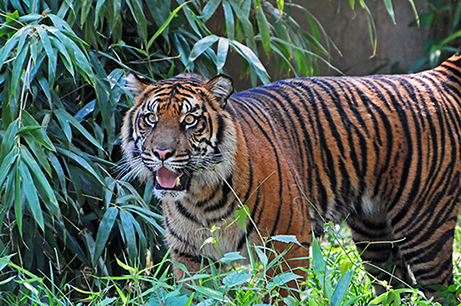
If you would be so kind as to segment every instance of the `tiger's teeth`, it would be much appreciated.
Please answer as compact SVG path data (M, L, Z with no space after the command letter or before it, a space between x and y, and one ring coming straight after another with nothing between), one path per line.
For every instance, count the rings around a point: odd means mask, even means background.
M175 185L175 187L178 187L180 184L180 178L179 176L176 180Z

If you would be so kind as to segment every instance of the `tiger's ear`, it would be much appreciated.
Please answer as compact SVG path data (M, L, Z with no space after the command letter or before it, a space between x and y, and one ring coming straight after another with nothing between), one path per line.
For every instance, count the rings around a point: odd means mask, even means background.
M147 79L134 73L134 72L130 71L125 77L125 88L127 89L133 94L134 98L135 98L142 93L151 82Z
M221 74L208 81L204 86L211 94L215 96L221 107L224 109L226 105L228 98L230 97L234 90L233 82L231 77L223 74Z

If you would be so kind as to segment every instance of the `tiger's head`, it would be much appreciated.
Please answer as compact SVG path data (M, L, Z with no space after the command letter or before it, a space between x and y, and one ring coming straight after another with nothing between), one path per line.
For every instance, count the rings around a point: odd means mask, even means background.
M132 92L134 99L134 105L125 115L121 133L122 137L122 150L131 174L143 180L153 180L154 194L161 199L180 199L190 192L218 183L229 176L234 166L234 156L236 149L236 138L235 127L229 114L225 109L227 101L234 90L231 77L220 75L210 80L195 74L184 74L162 81L152 83L130 72L126 78L126 88Z

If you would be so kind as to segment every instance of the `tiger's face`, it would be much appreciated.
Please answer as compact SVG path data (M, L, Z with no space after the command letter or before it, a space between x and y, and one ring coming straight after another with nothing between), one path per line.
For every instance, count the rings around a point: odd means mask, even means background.
M126 86L133 94L136 104L126 113L122 130L122 148L131 174L144 180L153 180L154 194L161 199L165 198L177 200L187 195L187 193L217 183L228 176L233 168L233 158L235 151L235 128L229 115L225 109L226 103L234 88L229 77L220 75L207 82L204 78L194 75L182 75L163 81L151 83L131 73L126 78Z

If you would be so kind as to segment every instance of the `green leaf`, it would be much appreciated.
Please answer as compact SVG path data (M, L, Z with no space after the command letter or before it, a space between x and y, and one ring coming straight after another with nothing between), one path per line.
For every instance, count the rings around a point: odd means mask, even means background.
M340 279L336 285L331 300L331 306L340 306L347 294L352 277L353 273L353 270L348 270Z
M26 197L28 201L29 207L32 213L32 215L35 221L39 226L44 233L45 229L43 215L38 196L31 174L28 167L23 162L19 161L18 165L18 169L21 177L22 183L22 192Z
M17 119L11 123L8 127L3 137L0 153L0 160L3 160L6 155L10 152L14 144L15 144L17 133L19 129L19 119Z
M220 39L215 35L209 35L199 40L194 46L190 53L189 58L189 62L192 62L196 60L202 53L207 51L214 43Z
M319 245L315 237L313 237L312 246L312 253L314 269L320 284L326 295L330 300L333 293L332 284L330 279L328 276L328 272L326 267L326 263L324 259Z
M243 29L243 31L247 37L248 41L249 40L251 48L255 48L255 43L253 26L249 20L248 16L244 10L245 9L240 9L237 2L235 1L230 1L230 3ZM242 1L245 6L245 2L247 2L247 4L251 4L251 1Z
M99 226L96 238L95 246L95 250L92 259L93 265L96 265L108 241L109 236L112 230L117 216L119 211L116 207L110 207L105 213L101 222Z
M302 277L292 272L285 272L287 273L283 273L274 277L271 282L269 282L266 286L267 289L271 290L277 287L283 286L285 284L291 281L302 278Z
M37 159L39 163L45 170L50 177L51 177L51 167L45 154L43 149L33 136L29 134L26 134L22 136L26 141L29 146L29 148L35 156Z
M22 28L22 29L16 32L11 38L7 40L5 45L0 49L0 71L2 71L2 68L6 60L9 58L12 53L13 48L17 45L21 36L24 32L28 32L28 29L24 28Z
M232 252L230 253L226 253L220 260L220 262L222 262L226 264L229 264L233 262L234 261L239 260L243 260L246 258L242 256L241 256L239 252Z
M177 7L174 11L172 11L167 19L162 25L154 34L150 39L147 44L147 50L149 50L156 38L163 33L163 32L170 23L171 21L176 15L183 7L185 5L191 1L186 1L188 2L183 3Z
M68 121L67 116L66 116L61 113L68 113L64 111L62 112L57 112L57 110L55 110L54 113L59 122L60 125L62 129L62 131L66 137L66 138L69 144L70 143L72 142L72 131L69 120Z
M267 84L270 83L268 76L268 74L266 70L256 55L251 49L244 45L236 41L230 41L230 43L238 53L242 55L250 65L254 67L258 76L263 83L263 84Z
M57 59L56 55L55 50L52 45L46 29L42 26L37 26L36 29L40 37L48 58L49 68L48 74L53 76L52 79L54 79L54 76L56 72Z
M294 235L279 235L271 237L271 239L277 241L285 243L293 243L298 245L301 246L301 245L296 238L296 236Z
M245 229L246 229L246 222L248 218L250 215L249 209L246 205L242 205L239 209L234 212L234 217L236 221L236 224Z
M125 264L117 258L116 257L117 264L124 269L128 271L134 275L137 273L137 270L134 268L126 264Z
M21 113L21 118L24 125L34 127L39 127L35 130L30 132L35 138L38 141L46 148L51 151L55 151L55 148L52 142L48 136L43 126L39 125L39 124L27 111L23 110Z
M277 6L279 11L279 15L280 17L284 9L284 0L277 0L276 3L277 1Z
M233 13L231 6L229 2L229 1L224 0L222 6L223 6L227 35L228 39L233 40L235 39L235 23Z
M21 184L21 177L20 173L18 169L18 163L19 165L20 161L19 159L16 163L15 168L16 168L14 172L14 184L12 180L12 182L14 185L12 194L14 194L14 198L15 216L17 221L18 229L22 239L23 233L22 228L23 212L23 208L24 204L22 191ZM9 196L7 195L4 197L6 198Z
M420 25L420 21L419 14L417 10L417 9L413 0L409 0L410 4L412 7L413 12L415 16L416 23L419 29ZM458 10L460 7L460 5L458 5ZM455 21L453 24L457 24Z
M15 145L12 149L8 154L3 160L0 167L0 190L3 185L4 182L9 174L11 167L16 160L18 156L18 149Z
M8 264L11 260L12 257L16 255L15 254L11 254L7 256L5 256L0 258L0 271L2 271L7 265L8 267Z
M264 50L267 56L268 55L270 54L271 50L270 44L271 44L270 38L270 34L269 25L268 23L262 7L259 7L256 11L256 17L258 25L259 31L263 45Z
M58 159L54 154L49 154L51 155L50 160L51 158L51 163L56 173L61 187L61 191L62 191L65 197L67 197L67 193L66 178L64 171Z
M264 267L266 269L268 262L268 258L266 254L262 249L261 247L255 247L256 252L259 258L259 260Z
M221 0L210 0L209 2L208 0L202 11L201 18L203 22L206 22L215 12L221 2Z
M22 161L24 161L44 190L48 197L48 201L44 200L47 207L52 214L57 217L60 217L60 210L54 191L37 163L33 158L29 151L25 147L21 147L20 155Z
M136 245L137 241L135 233L134 224L136 221L133 217L131 213L127 211L122 209L120 212L120 220L122 226L120 230L123 231L123 235L125 239L125 243L127 246L128 257L129 257L132 263L134 263L136 259L137 253L137 247Z
M89 133L87 131L76 119L67 112L64 110L60 109L56 109L54 112L57 117L60 121L62 126L66 129L68 129L68 125L69 123L74 127L89 141L94 145L101 150L104 150L100 143L95 140L93 136ZM67 137L70 143L69 137L70 138L72 137L71 136L67 136ZM67 133L69 133L68 130Z
M94 27L97 28L98 28L99 22L99 20L104 18L104 15L100 16L101 10L103 7L106 1L107 0L97 0L95 10L95 18ZM112 4L115 5L115 4L116 3ZM111 25L112 27L112 24Z
M240 286L247 282L252 276L252 274L247 270L238 270L234 271L223 279L222 282L230 288Z
M57 151L58 152L63 155L73 160L79 167L81 169L91 174L101 185L105 185L105 183L103 179L99 173L82 157L73 152L68 150L61 147L56 147Z
M50 40L54 48L55 49L59 51L59 54L62 61L66 69L71 75L73 77L75 77L75 73L74 68L72 63L72 59L68 51L69 47L65 46L66 41L62 42L61 43L60 37L62 38L62 36L55 36L57 37L50 37Z
M92 69L87 57L83 52L77 45L75 42L69 39L68 42L73 50L74 55L73 59L72 57L74 63L74 67L78 70L88 83L93 84L94 84L93 80L95 77Z
M91 0L85 0L81 1L83 2L81 10L81 16L80 20L81 22L81 26L83 26L87 18L93 3L93 1Z
M216 66L219 74L221 72L225 64L227 57L229 46L229 40L221 37L218 42L217 58L217 62Z
M192 285L187 286L202 294L206 297L209 298L219 301L227 303L230 303L230 299L221 292L218 291L210 288L200 286Z
M392 0L384 0L385 5L388 12L391 17L394 24L396 24L394 11L393 8L392 4Z
M141 0L127 0L126 3L128 6L131 12L140 31L140 36L144 43L147 45L147 21L145 15L144 17L143 5Z

